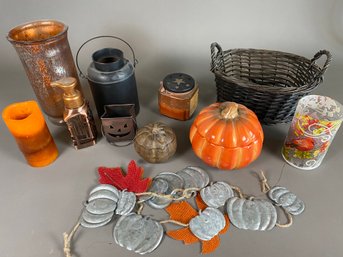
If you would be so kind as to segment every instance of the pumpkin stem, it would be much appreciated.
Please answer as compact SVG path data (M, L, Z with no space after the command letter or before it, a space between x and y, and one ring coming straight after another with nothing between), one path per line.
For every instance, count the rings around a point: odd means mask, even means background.
M221 116L225 119L233 119L237 117L239 113L238 112L238 104L234 102L224 102L226 103L222 103L220 107L222 108L221 113L220 111Z
M152 134L155 135L161 134L165 134L165 132L163 128L159 127L159 124L154 124L152 130Z

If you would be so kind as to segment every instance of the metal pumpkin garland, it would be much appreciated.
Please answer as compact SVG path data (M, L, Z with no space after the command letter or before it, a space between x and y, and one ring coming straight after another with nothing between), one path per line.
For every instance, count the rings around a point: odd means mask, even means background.
M176 230L170 230L165 233L175 240L181 240L186 244L201 243L202 247L201 253L211 253L220 245L220 235L226 232L229 227L230 222L239 229L260 230L260 231L269 230L276 226L286 227L277 223L278 216L275 206L269 201L260 199L244 198L239 189L224 182L209 183L209 177L205 170L198 167L187 167L175 173L169 172L162 172L154 178L149 189L150 178L143 179L143 169L131 161L126 175L121 174L121 168L99 168L100 182L105 184L101 184L92 189L78 222L70 234L64 234L64 251L66 257L71 257L71 239L79 227L94 228L106 225L111 221L115 215L119 215L113 230L113 237L115 242L128 250L141 254L149 253L155 250L160 244L164 235L163 223L172 223L184 227ZM300 214L304 209L304 203L295 195L283 187L275 186L269 191L268 196L276 205L284 209L289 216ZM148 203L152 207L158 209L164 208L170 216L169 220L159 221L142 214L144 203ZM196 210L186 201L193 197L199 210ZM261 182L264 188L270 188L262 172ZM227 214L223 213L219 208L225 206ZM239 197L234 196L234 190L238 193Z
M190 129L190 139L194 153L208 165L221 169L225 169L229 170L242 168L248 165L258 157L261 151L264 138L262 127L255 113L243 105L232 102L225 102L221 103L215 103L203 109L195 119Z

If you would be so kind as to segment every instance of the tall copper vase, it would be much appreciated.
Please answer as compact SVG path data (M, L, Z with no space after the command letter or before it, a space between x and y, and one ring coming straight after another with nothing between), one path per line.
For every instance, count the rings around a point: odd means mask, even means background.
M64 108L61 90L51 87L50 83L65 77L73 77L78 78L77 73L67 37L67 33L68 27L64 24L60 22L52 20L42 20L28 23L18 26L9 31L7 38L16 50L21 60L39 103L44 112L48 115L50 120L55 123L63 123L63 114ZM80 83L77 80L78 89L81 93Z

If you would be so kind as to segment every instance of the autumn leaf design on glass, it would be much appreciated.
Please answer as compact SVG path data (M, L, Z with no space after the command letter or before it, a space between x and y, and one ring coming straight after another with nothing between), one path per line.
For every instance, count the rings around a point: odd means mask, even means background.
M311 95L302 98L299 102L295 114L282 150L282 154L285 160L291 165L301 169L311 170L318 167L322 161L334 137L342 122L343 114L342 105L333 99L323 96Z

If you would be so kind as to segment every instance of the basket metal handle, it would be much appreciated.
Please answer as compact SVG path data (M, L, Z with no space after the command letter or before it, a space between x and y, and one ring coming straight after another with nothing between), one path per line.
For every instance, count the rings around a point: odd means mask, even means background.
M223 57L223 52L221 47L217 42L213 42L210 47L211 51L211 70L212 72L217 68L218 64L218 59L219 55L221 59L221 67L219 68L223 69L224 68Z
M315 77L316 80L322 77L325 72L327 69L332 59L332 56L330 52L326 50L321 50L317 52L311 60L311 66L316 64L316 61L322 57L324 55L326 56L326 60L323 66Z
M123 42L124 43L129 47L132 53L133 61L133 65L134 67L137 65L138 61L136 58L135 53L133 49L130 44L126 41L119 37L108 35L102 35L100 36L96 36L89 39L82 44L78 50L76 54L76 65L79 72L79 74L81 78L87 78L87 76L83 74L83 73L79 65L79 64L78 60L81 49L87 44L91 41L101 38L111 38L116 39Z

